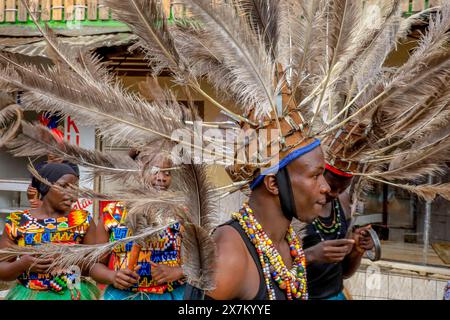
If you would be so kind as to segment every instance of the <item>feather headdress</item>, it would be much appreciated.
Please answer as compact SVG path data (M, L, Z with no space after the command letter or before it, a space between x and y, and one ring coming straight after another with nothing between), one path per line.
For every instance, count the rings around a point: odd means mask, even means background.
M372 85L366 90L358 82L369 74L364 68L356 70L348 79L348 83L353 83L363 89L356 89L352 92L346 91L335 91L329 95L340 95L354 102L339 119L343 126L324 130L328 135L324 141L329 165L343 175L349 174L357 176L354 183L359 185L356 191L364 191L363 186L374 182L383 183L403 188L427 200L432 200L437 194L447 198L449 193L448 184L432 185L423 184L423 178L427 175L437 175L445 173L448 168L446 164L450 152L449 127L450 115L449 111L450 103L448 92L449 81L450 51L449 43L450 37L450 5L443 5L429 20L428 28L418 41L418 45L404 64L394 68L381 68L366 81ZM398 35L388 41L382 40L392 47L399 40ZM384 67L386 55L376 65ZM408 18L404 24L411 24Z

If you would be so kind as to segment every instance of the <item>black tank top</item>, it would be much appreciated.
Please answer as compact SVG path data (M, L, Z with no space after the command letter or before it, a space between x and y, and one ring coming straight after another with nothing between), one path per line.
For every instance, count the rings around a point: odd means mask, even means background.
M343 290L343 267L342 263L327 264L325 263L307 263L307 281L309 296L310 299L326 299L336 295ZM340 200L333 200L332 207L334 207L337 201L338 207L339 208L338 213L340 216L341 225L339 238L337 232L330 234L321 233L324 240L332 240L345 238L348 227L345 214L339 201ZM306 235L303 239L303 250L307 249L321 242L321 238L316 232L315 227L311 224L309 224L306 229ZM332 221L333 218L331 214L329 218L320 218L324 223L329 225Z
M257 294L252 300L268 300L268 294L265 282L264 274L260 263L258 254L253 244L250 240L245 232L240 225L238 221L234 220L230 220L222 225L228 225L232 227L238 231L255 263L258 270L260 280L259 284L259 288ZM271 277L270 279L275 292L275 296L276 300L287 300L287 297L284 291L281 290L276 282ZM205 295L205 300L210 300L211 298Z

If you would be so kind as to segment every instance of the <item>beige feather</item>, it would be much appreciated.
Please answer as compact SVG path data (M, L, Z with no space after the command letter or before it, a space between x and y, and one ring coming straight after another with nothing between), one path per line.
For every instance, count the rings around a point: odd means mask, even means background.
M170 221L165 225L154 227L149 227L141 230L139 234L121 239L116 241L103 244L93 245L78 244L73 245L63 244L45 244L40 246L28 247L19 246L15 245L7 248L0 249L0 261L7 261L22 255L31 255L39 257L43 259L51 259L52 263L47 271L66 269L78 264L81 268L91 267L101 259L105 254L109 254L115 247L134 241L142 241L164 230L177 221Z
M184 225L184 229L182 241L182 252L183 270L189 284L197 288L205 290L214 290L216 285L214 281L215 277L214 268L214 264L216 260L216 252L215 244L210 235L211 234L198 225L189 223Z
M8 151L18 157L46 156L50 152L59 156L68 161L84 166L88 169L87 174L87 178L92 179L98 176L103 176L108 179L125 181L132 180L136 180L139 176L140 169L137 163L130 158L109 153L105 153L93 150L86 150L82 148L64 141L61 142L57 141L49 129L40 125L32 125L22 121L22 132L15 138L7 142Z
M273 83L273 79L275 68L274 64L266 50L264 43L249 27L244 18L237 15L233 7L228 4L213 7L208 0L194 0L184 2L198 19L204 23L204 31L215 40L210 49L216 55L222 57L222 64L230 70L226 78L221 80L239 97L239 104L248 112L256 106L255 113L256 119L267 115L272 111L276 111L275 98L278 92Z

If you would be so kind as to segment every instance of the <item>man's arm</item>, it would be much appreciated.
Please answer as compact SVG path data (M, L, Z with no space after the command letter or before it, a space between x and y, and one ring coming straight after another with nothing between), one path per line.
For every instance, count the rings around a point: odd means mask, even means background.
M242 241L240 236L236 230L229 226L218 227L213 235L217 250L217 255L215 265L215 283L216 287L213 291L207 292L208 296L216 300L225 300L238 299L242 298L242 288L245 284L245 277L248 264L247 259L247 254L245 245Z

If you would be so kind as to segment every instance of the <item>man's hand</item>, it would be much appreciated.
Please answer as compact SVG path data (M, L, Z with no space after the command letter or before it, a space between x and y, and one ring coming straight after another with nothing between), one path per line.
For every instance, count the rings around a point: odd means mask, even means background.
M374 244L372 238L367 230L371 228L370 224L367 226L358 228L354 230L353 234L353 238L355 241L355 248L358 252L363 253L366 251L371 250L374 246Z
M156 281L158 284L162 284L170 282L173 282L180 279L184 277L184 275L181 267L174 267L162 264L157 264L153 262L149 262L151 263L151 271L152 279Z
M140 267L139 265L134 268L134 270L122 269L115 272L112 281L111 281L114 287L121 290L125 290L133 286L137 283L138 283L140 277L138 273L136 272L140 269L141 265Z
M315 262L316 263L337 263L342 261L352 250L355 240L351 239L339 239L337 240L331 240L323 241L314 246L309 248L305 250L306 259L307 263Z

